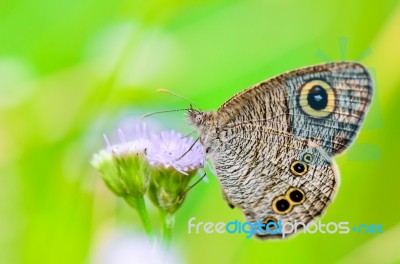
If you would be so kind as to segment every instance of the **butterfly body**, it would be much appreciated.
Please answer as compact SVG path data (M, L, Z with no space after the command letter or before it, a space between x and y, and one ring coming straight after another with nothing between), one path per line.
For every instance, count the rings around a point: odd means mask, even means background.
M188 113L189 122L196 127L201 142L215 169L216 174L220 182L223 195L229 204L241 209L249 222L254 222L260 220L264 223L283 221L300 222L306 224L322 213L333 198L338 185L339 177L332 157L343 152L355 138L372 98L372 81L366 69L360 64L348 62L319 65L292 71L260 83L234 96L216 111L204 112L191 109ZM257 236L264 238L273 237L262 233Z

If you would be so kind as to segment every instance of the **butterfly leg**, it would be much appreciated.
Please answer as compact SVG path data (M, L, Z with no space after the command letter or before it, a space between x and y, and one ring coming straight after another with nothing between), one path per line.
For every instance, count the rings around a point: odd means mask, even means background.
M185 197L186 197L187 193L199 183L206 177L206 172L204 172L204 174L197 180L196 181L196 182L189 186L188 186L184 192L184 194L183 194L181 199L180 202L182 202Z
M183 158L186 154L190 152L195 145L199 140L201 138L197 138L192 144L187 151L182 154L178 159L175 160L178 161Z

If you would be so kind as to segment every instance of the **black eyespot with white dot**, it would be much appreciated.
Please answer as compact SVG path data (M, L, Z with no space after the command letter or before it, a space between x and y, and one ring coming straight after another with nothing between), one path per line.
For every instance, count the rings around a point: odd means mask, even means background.
M285 196L279 196L273 201L272 206L273 209L276 213L281 214L285 214L291 211L292 207L291 203L287 200Z
M297 203L298 202L302 201L304 196L303 195L299 190L296 190L292 191L289 195L289 196L292 201Z
M289 189L286 194L286 198L290 201L292 205L297 205L303 203L305 200L305 196L304 192L300 189L293 187Z
M306 163L296 160L291 164L290 171L296 176L301 176L305 174L308 170L308 165Z
M299 162L294 165L294 170L298 173L303 173L306 169L304 164Z
M276 206L278 211L283 212L284 212L289 209L290 205L290 204L286 199L282 199L278 201L277 200Z
M320 110L325 109L328 103L328 96L327 92L324 88L319 85L315 85L317 86L312 87L309 92L307 96L307 101L310 107L315 110Z
M325 118L330 116L334 112L335 106L335 95L334 88L328 83L322 80L312 80L307 82L300 88L298 96L298 104L303 113L310 117L317 118Z

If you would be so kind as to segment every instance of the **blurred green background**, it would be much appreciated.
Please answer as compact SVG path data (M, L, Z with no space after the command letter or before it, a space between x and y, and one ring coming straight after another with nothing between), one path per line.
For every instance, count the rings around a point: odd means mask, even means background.
M96 1L0 0L0 263L103 263L99 253L106 254L101 245L116 233L125 231L139 237L142 231L137 215L124 203L111 194L89 163L92 154L103 146L102 133L112 134L117 128L133 124L133 120L145 112L188 106L185 102L167 95L156 93L157 88L168 88L191 99L205 109L216 109L231 96L252 84L286 71L313 64L341 60L359 60L371 69L376 84L373 105L358 139L350 150L336 159L341 171L341 184L337 197L322 218L322 222L345 221L356 224L381 224L385 233L378 235L351 233L347 235L302 234L285 241L261 241L246 238L242 235L187 234L187 220L194 216L199 221L220 221L245 220L239 211L230 209L222 199L217 179L209 173L209 183L201 183L191 193L177 216L173 245L174 254L180 263L400 263L400 218L399 207L400 175L397 167L400 148L398 106L400 98L400 2L395 0L375 1L276 1L170 1L100 0ZM180 129L185 123L182 113L155 116L156 121L168 128ZM157 211L152 207L151 214L156 224ZM129 263L141 263L130 258Z

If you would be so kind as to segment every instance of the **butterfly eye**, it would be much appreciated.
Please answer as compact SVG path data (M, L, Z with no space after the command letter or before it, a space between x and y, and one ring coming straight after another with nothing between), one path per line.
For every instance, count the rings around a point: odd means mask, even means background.
M305 174L308 170L308 165L300 161L295 161L291 164L290 171L296 176L301 176Z
M304 113L312 117L319 118L328 117L333 111L335 107L335 96L334 91L331 86L327 83L323 81L319 80L315 80L307 83L300 89L299 104Z
M272 203L272 207L275 212L279 214L285 214L291 211L292 210L292 206L290 202L283 196L280 196L276 198L275 199Z
M310 164L314 159L313 155L310 153L305 153L302 158L302 161L308 164Z
M295 205L303 203L305 199L305 195L303 191L297 188L293 188L289 189L286 195L289 201L291 201L293 205Z
M199 115L197 115L196 118L196 123L201 123L202 117Z

